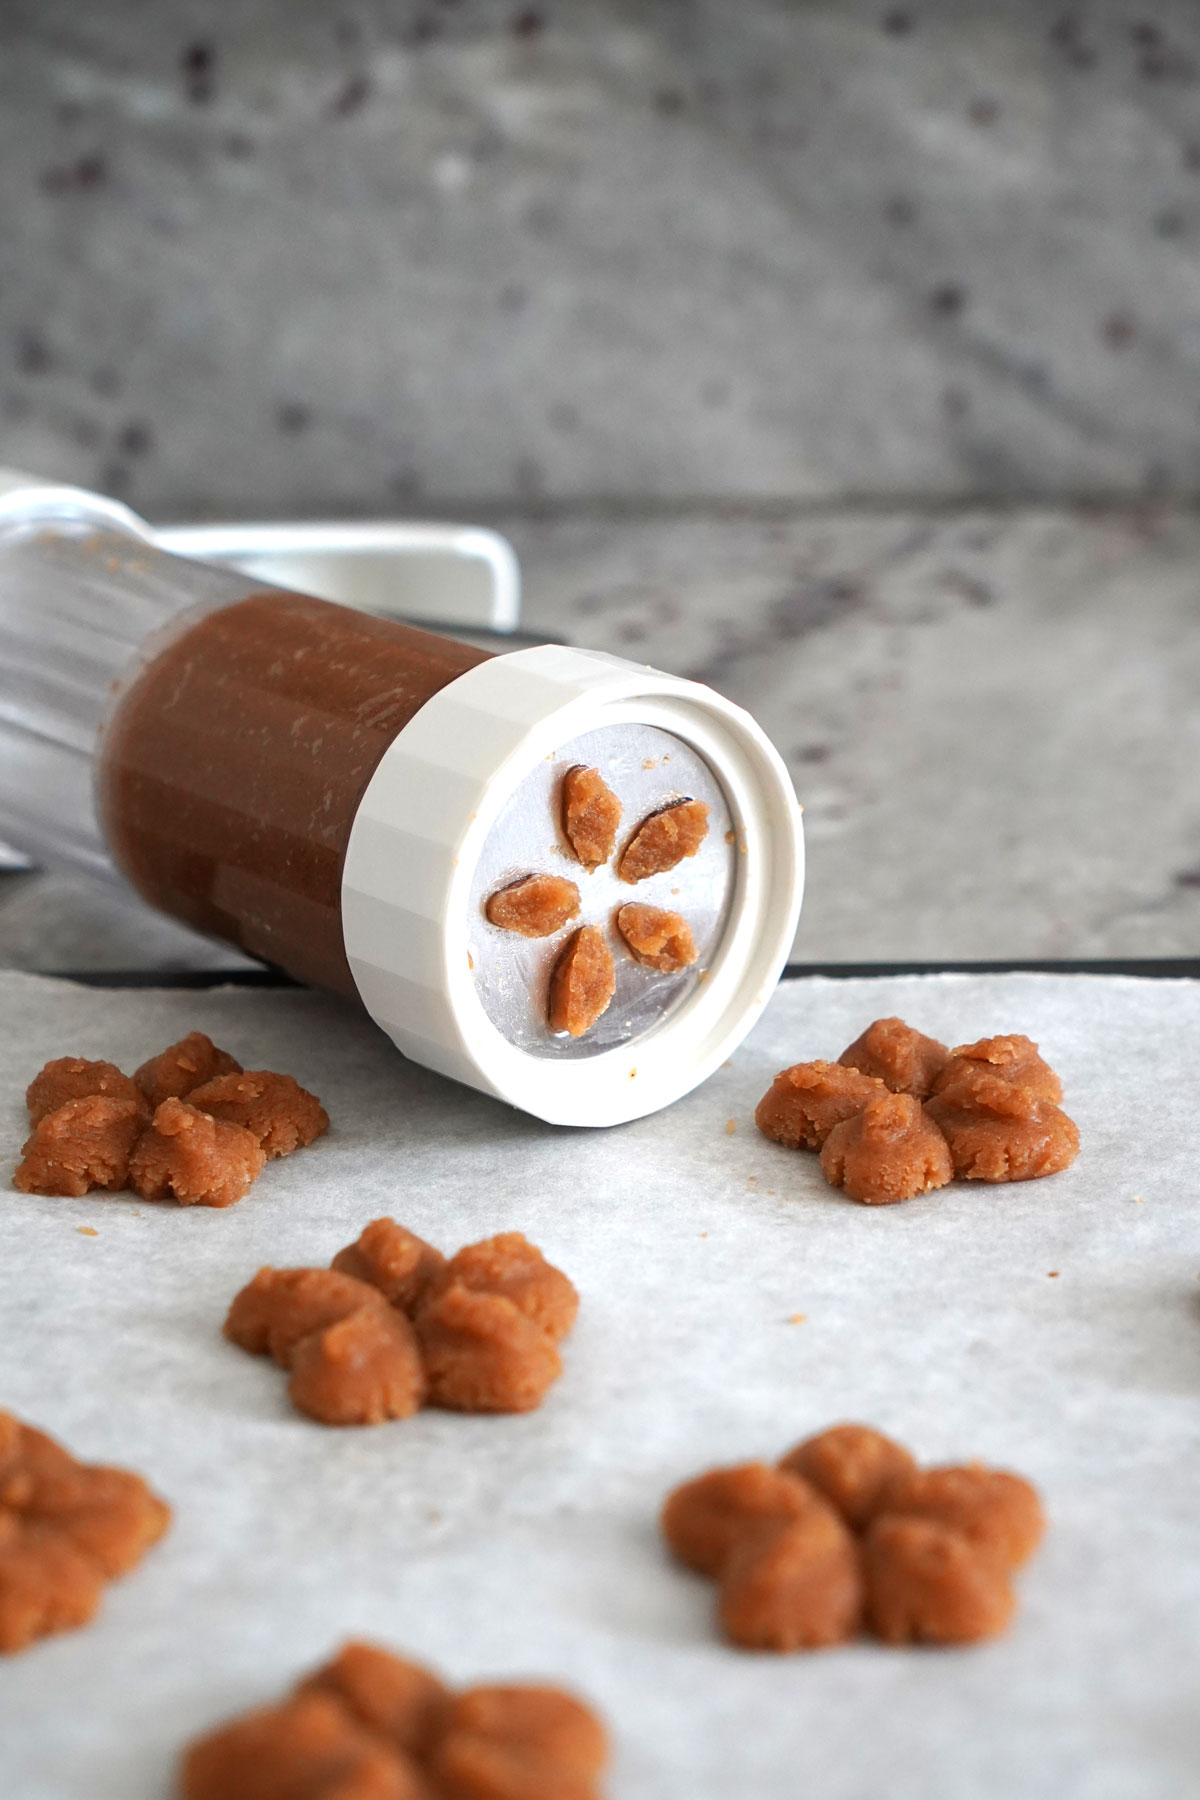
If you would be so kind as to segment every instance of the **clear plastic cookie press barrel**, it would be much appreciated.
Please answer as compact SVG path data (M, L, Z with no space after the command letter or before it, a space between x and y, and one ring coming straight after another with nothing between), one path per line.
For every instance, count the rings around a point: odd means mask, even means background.
M355 996L406 1055L559 1124L610 1124L649 1113L691 1089L728 1055L764 1006L789 950L799 912L803 863L799 811L781 759L749 715L706 688L602 654L549 645L490 657L455 641L166 554L128 510L94 495L0 480L0 837L40 860L127 878L151 904L299 977ZM611 854L585 865L564 829L564 780L576 768L596 769L621 810ZM540 874L557 877L575 903L542 937L507 930L488 919L488 900L501 889ZM562 1028L550 999L583 934L608 973L608 1003L579 1030ZM649 821L686 805L703 819L702 841L631 879L622 850ZM685 964L640 955L620 915L632 901L650 921L681 917L693 949Z

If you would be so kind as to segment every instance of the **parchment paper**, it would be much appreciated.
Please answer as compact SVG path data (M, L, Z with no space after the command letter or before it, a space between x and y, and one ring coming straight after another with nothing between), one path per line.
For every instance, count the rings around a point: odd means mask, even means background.
M223 1213L119 1198L35 1199L8 1193L0 1206L2 1403L62 1437L77 1454L141 1469L178 1510L171 1534L109 1595L95 1624L0 1662L0 1789L7 1800L139 1800L168 1793L176 1750L192 1734L285 1688L349 1634L370 1635L433 1662L455 1680L542 1675L572 1685L604 1710L617 1736L613 1800L977 1800L1120 1800L1200 1794L1200 1335L1197 1158L1200 986L1179 982L1023 976L786 983L745 1047L701 1090L660 1116L603 1134L554 1130L408 1064L349 1006L307 992L107 993L11 974L0 979L0 1159L10 1164L26 1131L21 1094L43 1059L70 1051L132 1066L189 1028L204 1028L248 1065L288 1069L323 1097L335 1123L326 1141L269 1168L244 1202ZM914 1653L870 1644L785 1659L734 1652L715 1636L711 1585L671 1566L657 1537L656 1512L669 1486L713 1463L780 1454L800 1437L844 1417L879 1424L931 1461L978 1457L1014 1467L1040 1484L1053 1522L1006 1640L970 1651ZM521 1228L572 1275L583 1297L562 1380L537 1414L489 1420L430 1413L374 1430L328 1431L292 1411L280 1372L224 1343L219 1328L232 1293L262 1264L322 1263L379 1213L391 1213L448 1249L504 1228ZM827 1189L812 1158L773 1147L753 1129L753 1106L780 1065L838 1051L874 1016L895 1012L952 1044L1005 1028L1028 1031L1061 1072L1084 1142L1076 1167L1055 1179L995 1189L968 1183L893 1209L864 1209Z

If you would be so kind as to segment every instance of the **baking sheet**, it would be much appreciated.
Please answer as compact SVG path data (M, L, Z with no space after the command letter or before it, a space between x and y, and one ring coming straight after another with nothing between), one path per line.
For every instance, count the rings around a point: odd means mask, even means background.
M369 1635L432 1662L454 1679L543 1676L574 1686L604 1710L617 1736L613 1799L1062 1800L1200 1795L1200 1302L1196 1156L1200 983L1009 975L786 983L747 1043L705 1087L660 1116L598 1134L551 1129L406 1063L350 1006L307 992L110 993L10 973L0 978L0 1160L12 1162L24 1133L23 1086L48 1056L72 1052L133 1065L189 1028L204 1028L248 1065L287 1068L323 1097L335 1122L327 1140L268 1169L247 1199L227 1212L148 1205L133 1198L38 1199L7 1193L0 1211L0 1402L61 1436L76 1453L141 1469L178 1510L171 1534L109 1594L96 1624L0 1662L0 1791L16 1800L139 1800L168 1793L176 1750L192 1734L283 1689L349 1634ZM714 1636L712 1587L664 1556L654 1518L668 1487L711 1463L780 1454L797 1438L846 1417L895 1432L928 1461L979 1457L1015 1467L1042 1487L1052 1522L1009 1638L968 1652L895 1651L869 1644L778 1659L733 1652ZM578 1283L583 1303L562 1379L538 1414L478 1420L433 1413L373 1430L327 1431L291 1411L280 1372L224 1343L218 1330L230 1297L261 1263L322 1263L379 1213L391 1213L447 1249L502 1229L522 1228ZM1075 1168L1051 1180L997 1189L964 1184L890 1210L857 1207L826 1188L813 1159L774 1147L753 1130L752 1106L784 1062L837 1052L874 1016L894 1012L952 1043L1007 1028L1028 1030L1062 1074L1084 1144Z

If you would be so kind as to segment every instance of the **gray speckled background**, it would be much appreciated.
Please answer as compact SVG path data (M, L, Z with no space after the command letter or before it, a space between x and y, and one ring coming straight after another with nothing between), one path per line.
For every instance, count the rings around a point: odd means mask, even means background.
M1200 490L1200 14L1187 0L1045 6L1034 0L740 0L513 0L250 0L234 9L206 0L7 0L0 26L0 461L108 487L153 517L443 514L496 521L519 546L533 626L703 676L756 709L789 758L808 814L812 882L797 955L813 959L1194 954L1200 949L1196 497ZM0 961L45 968L223 960L192 939L62 879L0 882Z

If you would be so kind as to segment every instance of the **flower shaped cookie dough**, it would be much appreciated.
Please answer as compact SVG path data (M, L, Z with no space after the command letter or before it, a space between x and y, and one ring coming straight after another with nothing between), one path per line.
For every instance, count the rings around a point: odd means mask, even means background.
M608 1006L616 990L616 970L608 932L601 924L581 923L561 947L551 975L547 1023L551 1031L579 1038L591 1030ZM697 854L707 836L709 808L705 802L687 797L665 803L642 818L620 851L615 869L620 880L633 886ZM620 801L596 768L579 765L567 770L560 787L561 831L573 857L589 874L607 864L616 852L622 813ZM531 873L491 893L484 910L491 925L530 938L552 937L579 917L583 903L576 883L553 874ZM697 952L691 928L680 913L637 901L619 907L610 923L618 941L637 963L672 974L696 962Z

